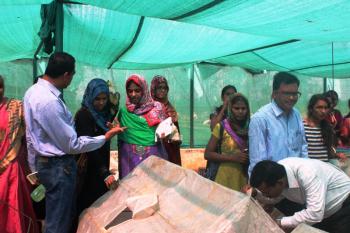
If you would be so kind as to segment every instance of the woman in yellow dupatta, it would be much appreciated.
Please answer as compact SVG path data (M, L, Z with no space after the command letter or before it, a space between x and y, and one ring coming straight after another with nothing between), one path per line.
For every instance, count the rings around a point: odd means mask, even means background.
M5 98L4 95L4 80L2 76L0 76L0 207L1 211L0 224L0 231L15 233L29 232L33 233L38 232L37 230L36 219L30 198L28 182L26 182L24 170L24 164L26 164L26 147L24 139L25 132L22 102L17 100Z

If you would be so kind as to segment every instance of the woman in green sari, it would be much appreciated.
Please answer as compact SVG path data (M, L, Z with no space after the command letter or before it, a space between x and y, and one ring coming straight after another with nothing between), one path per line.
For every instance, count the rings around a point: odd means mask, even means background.
M137 74L133 74L126 80L126 91L127 95L125 107L121 108L118 114L118 119L121 126L126 126L127 130L118 135L118 147L119 175L120 179L127 175L140 163L151 155L158 156L167 160L167 155L160 142L155 142L155 131L157 126L162 120L167 119L161 103L153 100L150 95L147 83L144 78Z

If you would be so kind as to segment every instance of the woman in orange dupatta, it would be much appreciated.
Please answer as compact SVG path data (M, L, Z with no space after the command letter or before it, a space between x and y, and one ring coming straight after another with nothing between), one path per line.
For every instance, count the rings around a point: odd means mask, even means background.
M4 97L4 80L0 75L0 211L0 232L13 233L21 233L27 232L34 233L38 232L36 222L36 220L30 196L28 183L26 181L24 171L24 165L26 162L26 145L23 137L25 133L23 113L22 102L14 99L8 99Z

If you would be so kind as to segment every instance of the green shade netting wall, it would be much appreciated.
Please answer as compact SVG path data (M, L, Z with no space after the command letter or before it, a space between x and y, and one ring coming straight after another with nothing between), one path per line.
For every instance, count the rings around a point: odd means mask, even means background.
M90 80L98 77L107 80L112 80L115 87L121 94L121 105L125 104L125 82L128 76L133 73L138 73L144 75L149 84L153 76L158 74L163 75L168 79L170 90L169 94L170 100L176 108L179 114L181 133L183 136L183 145L188 146L190 142L190 82L192 75L194 78L194 146L205 146L210 136L209 123L209 114L214 111L215 107L221 104L220 92L223 87L228 84L235 85L239 91L248 97L252 113L270 101L273 72L267 72L266 74L252 75L240 68L236 67L226 67L202 64L193 66L191 65L153 70L141 70L137 71L123 70L110 70L88 66L78 63L76 69L76 74L69 88L64 91L64 97L70 110L74 114L80 106L85 88ZM8 63L0 63L1 75L5 76L5 83L6 87L5 92L6 96L22 99L27 88L31 86L32 82L32 65L30 60L24 60ZM323 78L308 77L299 75L301 96L296 106L305 116L308 101L312 94L323 92ZM348 112L347 101L350 97L350 82L345 79L327 79L328 83L327 88L337 90L340 100L337 108L344 114ZM39 65L42 73L45 68L46 64L43 60Z

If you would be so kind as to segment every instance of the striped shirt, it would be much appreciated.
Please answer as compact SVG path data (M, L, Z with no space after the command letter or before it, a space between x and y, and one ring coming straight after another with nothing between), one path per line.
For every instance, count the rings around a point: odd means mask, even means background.
M309 158L322 160L323 161L328 161L328 153L326 145L324 143L320 127L313 127L309 125L306 121L303 121L304 125L306 139L308 144L308 154Z

